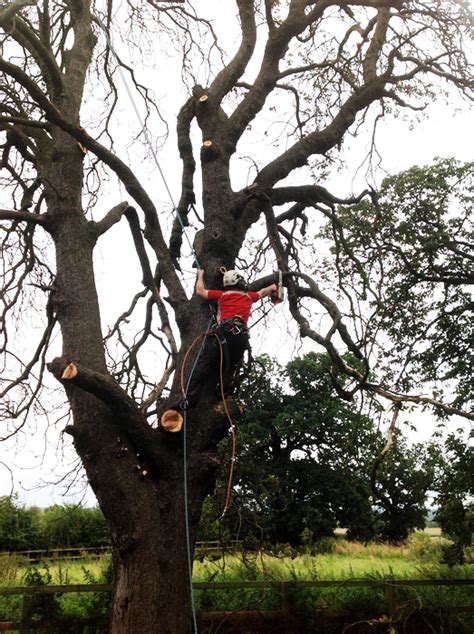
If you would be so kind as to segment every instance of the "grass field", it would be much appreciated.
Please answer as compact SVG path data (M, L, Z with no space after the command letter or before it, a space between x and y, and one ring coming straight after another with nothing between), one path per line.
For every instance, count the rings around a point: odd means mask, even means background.
M273 555L260 552L226 552L219 555L214 551L211 555L195 561L193 578L195 582L333 580L370 579L376 583L366 587L307 588L288 590L286 596L297 613L302 615L309 614L311 610L328 609L333 612L352 610L362 611L364 618L377 618L396 606L394 620L411 618L423 607L423 624L428 617L431 630L471 634L471 622L458 607L472 605L472 586L441 587L426 586L415 588L402 585L393 590L389 604L382 582L389 577L400 580L417 579L465 579L474 577L474 571L469 564L452 568L440 564L442 541L423 534L414 534L404 546L396 547L387 545L350 543L343 536L311 546L306 553L296 554L287 547L282 547L281 552ZM92 559L46 562L28 568L19 557L0 555L0 587L24 585L63 585L97 583L110 582L111 555L105 555ZM195 590L196 609L198 613L222 611L239 612L243 610L280 610L283 601L280 586L259 588L218 589L213 587ZM38 597L37 613L56 614L72 623L81 618L105 617L110 611L110 595L102 592L91 592ZM22 612L22 595L0 597L0 620L20 621Z
M237 553L224 551L221 556L205 557L194 563L194 581L215 581L259 579L292 580L324 580L372 577L416 578L424 575L428 566L437 566L441 558L442 541L420 532L413 535L404 546L399 546L371 543L366 545L345 540L342 536L328 542L324 547L328 552L285 556L285 551L278 555L271 555L260 552ZM110 555L103 555L99 558L58 562L45 562L35 567L50 578L50 584L75 584L95 582L103 582L110 564ZM0 585L22 585L27 568L20 559L4 557L0 559ZM465 566L467 576L469 566Z

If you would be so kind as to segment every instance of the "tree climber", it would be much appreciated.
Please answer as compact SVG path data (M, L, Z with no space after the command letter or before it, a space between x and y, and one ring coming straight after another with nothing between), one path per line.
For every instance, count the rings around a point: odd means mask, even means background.
M218 326L216 331L224 351L223 392L227 396L232 393L234 374L243 357L245 350L249 348L249 334L247 324L252 304L267 296L277 293L277 284L272 284L257 292L247 291L247 284L242 276L235 270L226 271L223 276L223 282L224 290L216 290L206 289L204 281L204 269L199 269L197 273L196 293L207 300L218 302ZM203 382L210 372L216 373L219 367L220 357L220 349L215 337L208 337L198 365L192 377L187 396L188 403L192 406L197 402ZM217 382L216 387L217 395L221 396L221 387ZM220 379L218 372L216 376Z
M220 398L223 392L225 396L232 394L235 372L242 359L246 349L249 349L249 334L247 324L252 304L267 296L278 294L278 286L274 283L256 292L247 291L247 284L242 276L235 270L225 271L223 275L223 282L224 290L218 290L206 289L204 281L204 269L197 269L196 294L209 301L218 301L218 325L212 336L206 336L205 341L196 366L193 371L187 392L185 406L192 407L196 405L203 386L209 376L214 376L216 397ZM183 402L172 406L165 414L183 409ZM222 364L222 378L220 372L221 362L221 354L223 355ZM223 387L219 384L222 379Z

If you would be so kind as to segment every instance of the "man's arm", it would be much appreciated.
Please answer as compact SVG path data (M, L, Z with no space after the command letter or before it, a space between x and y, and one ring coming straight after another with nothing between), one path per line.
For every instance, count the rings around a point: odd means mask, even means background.
M204 276L204 270L202 269L198 269L197 273L196 290L196 294L206 299L208 299L208 292L206 288L205 289Z
M277 292L278 288L276 284L274 283L258 291L260 298L262 298Z

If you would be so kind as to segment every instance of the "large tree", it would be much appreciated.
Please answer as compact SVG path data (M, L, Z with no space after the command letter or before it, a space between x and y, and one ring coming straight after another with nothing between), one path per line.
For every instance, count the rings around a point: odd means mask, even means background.
M438 395L450 400L452 407L467 407L472 396L472 367L469 350L474 336L472 295L470 287L474 282L473 231L474 163L460 163L453 159L437 159L432 166L413 167L402 173L384 179L373 201L365 201L350 208L341 206L336 217L332 217L323 231L330 240L333 251L332 266L339 279L339 284L366 315L364 338L366 347L371 346L380 360L378 368L398 390L409 390L420 384L431 384Z
M381 539L397 542L406 538L411 530L425 526L427 491L433 488L434 474L432 455L434 451L432 444L409 447L402 430L407 421L400 422L392 448L385 459L379 462L378 455L386 444L385 428L377 429L378 415L368 416L361 411L360 404L337 398L329 372L331 364L327 355L312 352L302 357L295 358L284 368L262 356L243 381L239 395L244 411L239 423L239 436L235 474L236 489L235 503L224 518L223 526L228 534L256 543L301 545L301 540L312 536L313 541L332 535L337 526L347 527L349 538L365 540ZM219 494L207 500L208 518L220 516L223 502ZM221 473L218 489L224 493L226 486L226 473ZM224 442L220 449L224 456L229 449ZM209 530L211 524L207 520L201 530Z
M357 131L372 111L376 119L391 110L424 108L436 90L456 89L469 97L473 81L463 47L471 26L467 4L455 1L355 0L235 1L235 28L241 30L237 49L228 56L220 46L212 22L203 18L206 3L101 3L88 0L42 1L17 0L0 7L2 37L0 129L2 133L3 239L2 347L9 367L2 375L2 414L11 422L5 437L21 427L38 402L46 408L42 394L48 351L60 328L62 351L47 367L63 386L72 416L67 428L110 528L114 547L115 587L111 626L113 632L186 632L190 622L186 537L188 527L192 546L203 500L214 489L216 444L227 434L227 417L201 403L187 415L187 505L184 511L182 438L155 428L156 413L163 409L163 386L172 380L170 399L180 395L178 371L191 342L208 327L208 306L186 292L181 275L183 227L189 224L188 213L200 193L199 231L194 241L198 262L205 269L209 286L220 283L219 267L239 265L257 274L273 251L288 288L289 308L301 334L326 349L337 371L347 373L353 382L350 392L364 392L394 401L407 397L453 412L437 399L398 394L395 386L379 383L354 323L346 323L342 308L311 279L311 242L295 234L299 226L303 234L313 216L335 214L335 203L345 201L345 192L329 193L321 181L329 161L335 158L347 134ZM177 114L177 144L183 168L177 215L170 233L136 171L130 167L111 129L119 98L118 66L141 101L137 107L148 125L159 114L153 96L131 65L111 51L109 34L121 30L140 67L146 57L147 41L159 42L168 32L169 46L183 44L183 72L189 95ZM99 239L102 244L125 214L133 230L145 287L116 322L105 343L93 259ZM45 330L28 360L14 347L16 318L28 306L44 316ZM165 358L163 376L153 378L141 364L146 343L160 341ZM103 214L104 198L116 195L106 182L114 178L128 191L129 201L112 200L112 210ZM258 224L265 233L253 261L244 250L247 235ZM250 163L251 185L236 174L237 146ZM138 305L145 303L144 323L127 339ZM359 361L358 368L345 363L340 354L348 349ZM167 46L156 65L166 67ZM146 142L153 149L156 141L144 132ZM268 284L269 277L262 277L253 288ZM250 134L259 147L245 144ZM143 248L139 222L148 247ZM146 252L154 258L150 270Z

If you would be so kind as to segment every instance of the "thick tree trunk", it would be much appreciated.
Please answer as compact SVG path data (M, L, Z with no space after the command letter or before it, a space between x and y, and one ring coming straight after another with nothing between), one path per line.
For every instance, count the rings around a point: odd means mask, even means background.
M188 559L185 508L183 496L183 477L164 481L154 492L155 484L142 480L142 487L152 489L142 493L137 510L134 529L129 542L114 548L115 589L110 630L115 634L130 633L159 632L165 634L185 634L191 630L191 599L189 573L194 548L192 546ZM196 526L200 512L194 491L190 496L195 500L187 512L190 526L190 543L194 544ZM176 456L177 465L181 463L181 456ZM123 508L121 513L128 513L129 509ZM125 538L122 530L120 540Z
M175 435L155 430L157 452L161 457L160 461L150 460L151 445L143 453L132 432L132 421L129 428L105 403L86 391L74 386L72 382L66 388L75 423L68 430L74 438L74 443L107 521L112 534L115 587L110 631L116 634L141 634L151 632L184 634L190 631L191 609L186 527L189 526L192 562L193 546L203 500L213 478L210 472L196 480L200 458L196 439L189 442L189 504L186 510L183 495L184 484L182 434ZM58 230L58 287L56 300L62 328L64 344L63 353L66 360L81 363L96 371L106 374L98 310L92 273L92 249L79 221L73 234L69 223L66 237Z
M53 299L54 309L61 327L63 342L63 356L50 366L55 376L61 380L63 367L72 361L79 369L79 379L63 380L73 416L73 424L67 427L111 532L115 578L111 625L112 634L143 634L154 633L187 634L191 628L191 611L190 572L198 523L205 496L213 491L217 461L217 442L226 435L229 424L223 413L214 412L208 403L191 410L187 417L187 505L184 498L184 477L183 433L173 434L151 428L136 404L117 386L107 371L101 327L99 304L94 278L93 257L95 235L81 208L82 156L75 143L58 131L50 161L45 161L44 174L48 192L49 229L56 247L57 274ZM228 187L215 185L213 205L209 204L210 227L206 232L214 278L220 279L219 267L230 263L221 259L230 250L233 259L238 249L235 230L223 224L220 203L228 198ZM206 303L196 297L190 302L186 323L182 322L182 359L188 347L209 326L209 312ZM215 398L212 376L202 393L205 400ZM180 395L179 371L174 380L173 398ZM104 391L94 390L93 377L104 382ZM199 349L200 340L189 360L190 367ZM79 380L88 373L92 377L91 384ZM120 408L121 400L130 410L129 416ZM117 393L108 395L107 385ZM135 257L131 241L130 257Z

